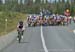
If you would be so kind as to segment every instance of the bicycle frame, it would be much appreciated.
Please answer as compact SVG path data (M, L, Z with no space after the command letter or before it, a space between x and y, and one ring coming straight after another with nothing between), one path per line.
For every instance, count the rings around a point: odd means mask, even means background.
M19 39L19 44L21 41L22 30L20 28L18 37Z

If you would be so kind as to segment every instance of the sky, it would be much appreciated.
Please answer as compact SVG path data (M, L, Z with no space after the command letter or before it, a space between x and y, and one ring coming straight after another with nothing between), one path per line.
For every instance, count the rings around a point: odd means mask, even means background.
M51 2L55 1L56 0L51 0ZM50 0L47 1L50 2ZM66 1L68 0L64 0ZM57 1L58 1L59 0L57 0Z
M56 0L47 0L48 2L52 2ZM18 0L18 2L19 4L21 0ZM4 4L5 2L5 0L1 0L3 1ZM25 0L22 0L22 3L25 3L23 1ZM37 0L32 0L35 2ZM68 0L64 0L66 1ZM57 1L58 1L59 0L57 0Z

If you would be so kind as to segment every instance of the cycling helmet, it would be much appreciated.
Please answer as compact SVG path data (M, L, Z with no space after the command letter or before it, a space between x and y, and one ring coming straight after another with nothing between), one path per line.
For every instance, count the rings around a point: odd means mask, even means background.
M23 25L23 21L19 21L19 24L22 25Z

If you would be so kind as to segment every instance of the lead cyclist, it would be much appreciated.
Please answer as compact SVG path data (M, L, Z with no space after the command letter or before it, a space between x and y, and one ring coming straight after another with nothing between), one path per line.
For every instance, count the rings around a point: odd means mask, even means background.
M17 30L18 34L17 39L18 41L19 34L19 30L22 30L22 36L21 36L23 40L23 35L25 28L23 21L19 21L18 25L17 26Z

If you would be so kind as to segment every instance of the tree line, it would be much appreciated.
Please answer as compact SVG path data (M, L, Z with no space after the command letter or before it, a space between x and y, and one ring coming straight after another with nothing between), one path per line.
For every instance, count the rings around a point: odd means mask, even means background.
M60 1L62 0L58 0L58 2L55 0L54 2L40 3L37 1L37 3L32 3L30 0L28 3L24 4L20 3L22 4L19 4L16 2L15 1L4 4L0 4L0 11L13 11L25 13L39 13L40 12L40 8L43 9L43 8L48 10L52 12L52 13L56 13L63 14L66 9L69 9L71 13L71 15L74 15L75 13L75 5L74 7L75 3L75 0L67 0L65 3L65 0Z

